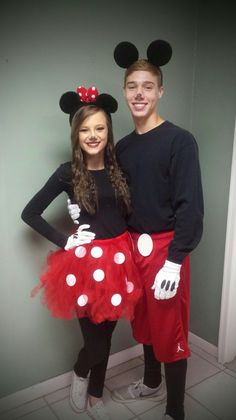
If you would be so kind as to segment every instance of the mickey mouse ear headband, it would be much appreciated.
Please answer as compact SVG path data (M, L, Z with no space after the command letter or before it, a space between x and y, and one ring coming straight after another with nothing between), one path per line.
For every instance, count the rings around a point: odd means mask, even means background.
M170 44L166 41L162 40L155 40L148 46L147 51L147 61L157 67L163 66L169 62L172 56L172 48ZM121 67L126 69L132 65L132 64L139 59L139 53L135 45L129 42L124 41L118 44L114 51L114 58L117 65Z
M70 91L64 93L60 98L59 105L62 111L70 115L69 119L70 124L74 115L79 109L87 105L92 105L96 106L100 108L107 113L110 118L110 113L114 113L118 108L118 104L116 100L111 95L103 93L104 94L98 94L98 90L94 87L90 87L87 89L83 86L79 86L76 92Z

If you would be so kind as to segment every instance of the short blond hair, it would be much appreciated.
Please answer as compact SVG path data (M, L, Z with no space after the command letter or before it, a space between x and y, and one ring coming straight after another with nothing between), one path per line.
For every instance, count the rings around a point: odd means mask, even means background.
M158 86L159 87L163 86L163 75L161 70L160 67L158 67L154 65L148 61L144 59L141 59L134 62L134 63L129 66L125 72L124 79L124 87L125 87L128 76L134 72L135 71L147 71L154 75L155 76L157 76Z

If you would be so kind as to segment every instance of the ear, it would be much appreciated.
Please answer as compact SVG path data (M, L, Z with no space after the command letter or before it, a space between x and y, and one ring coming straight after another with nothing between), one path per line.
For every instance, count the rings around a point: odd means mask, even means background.
M78 94L72 91L68 91L61 96L59 103L59 105L62 111L68 114L70 114L80 107L81 102Z
M164 93L164 89L163 86L160 86L158 89L158 98L161 99Z
M127 68L136 61L138 60L139 54L137 49L132 43L124 41L124 42L119 43L116 47L114 51L114 58L117 65L123 68Z
M170 60L172 56L172 48L170 44L166 41L162 40L154 40L149 46L147 50L147 57L149 62L158 67L162 66L168 63Z
M114 98L110 95L105 93L103 94L98 95L94 103L93 104L98 106L105 110L105 112L110 113L108 114L116 112L118 108L118 104L115 98Z

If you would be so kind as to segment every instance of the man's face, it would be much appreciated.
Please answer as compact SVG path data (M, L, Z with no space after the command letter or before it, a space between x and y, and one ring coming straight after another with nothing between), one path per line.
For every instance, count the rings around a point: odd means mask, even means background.
M161 97L163 93L163 87L159 87L158 84L157 76L147 71L138 70L133 72L127 77L126 82L124 89L124 95L128 106L134 119L147 119L153 115L157 113L156 108L158 101Z

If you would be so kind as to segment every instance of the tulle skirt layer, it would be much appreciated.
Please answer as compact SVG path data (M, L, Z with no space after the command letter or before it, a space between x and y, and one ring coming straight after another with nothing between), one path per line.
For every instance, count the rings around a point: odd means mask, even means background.
M114 238L102 240L93 240L92 243L77 247L68 251L58 250L49 254L47 260L47 267L45 271L41 276L39 285L33 291L33 296L42 287L42 303L46 305L53 316L64 319L71 319L77 317L88 317L95 323L99 323L106 320L116 320L122 317L132 320L134 315L134 308L142 293L141 285L137 268L134 263L133 254L132 241L128 232Z

